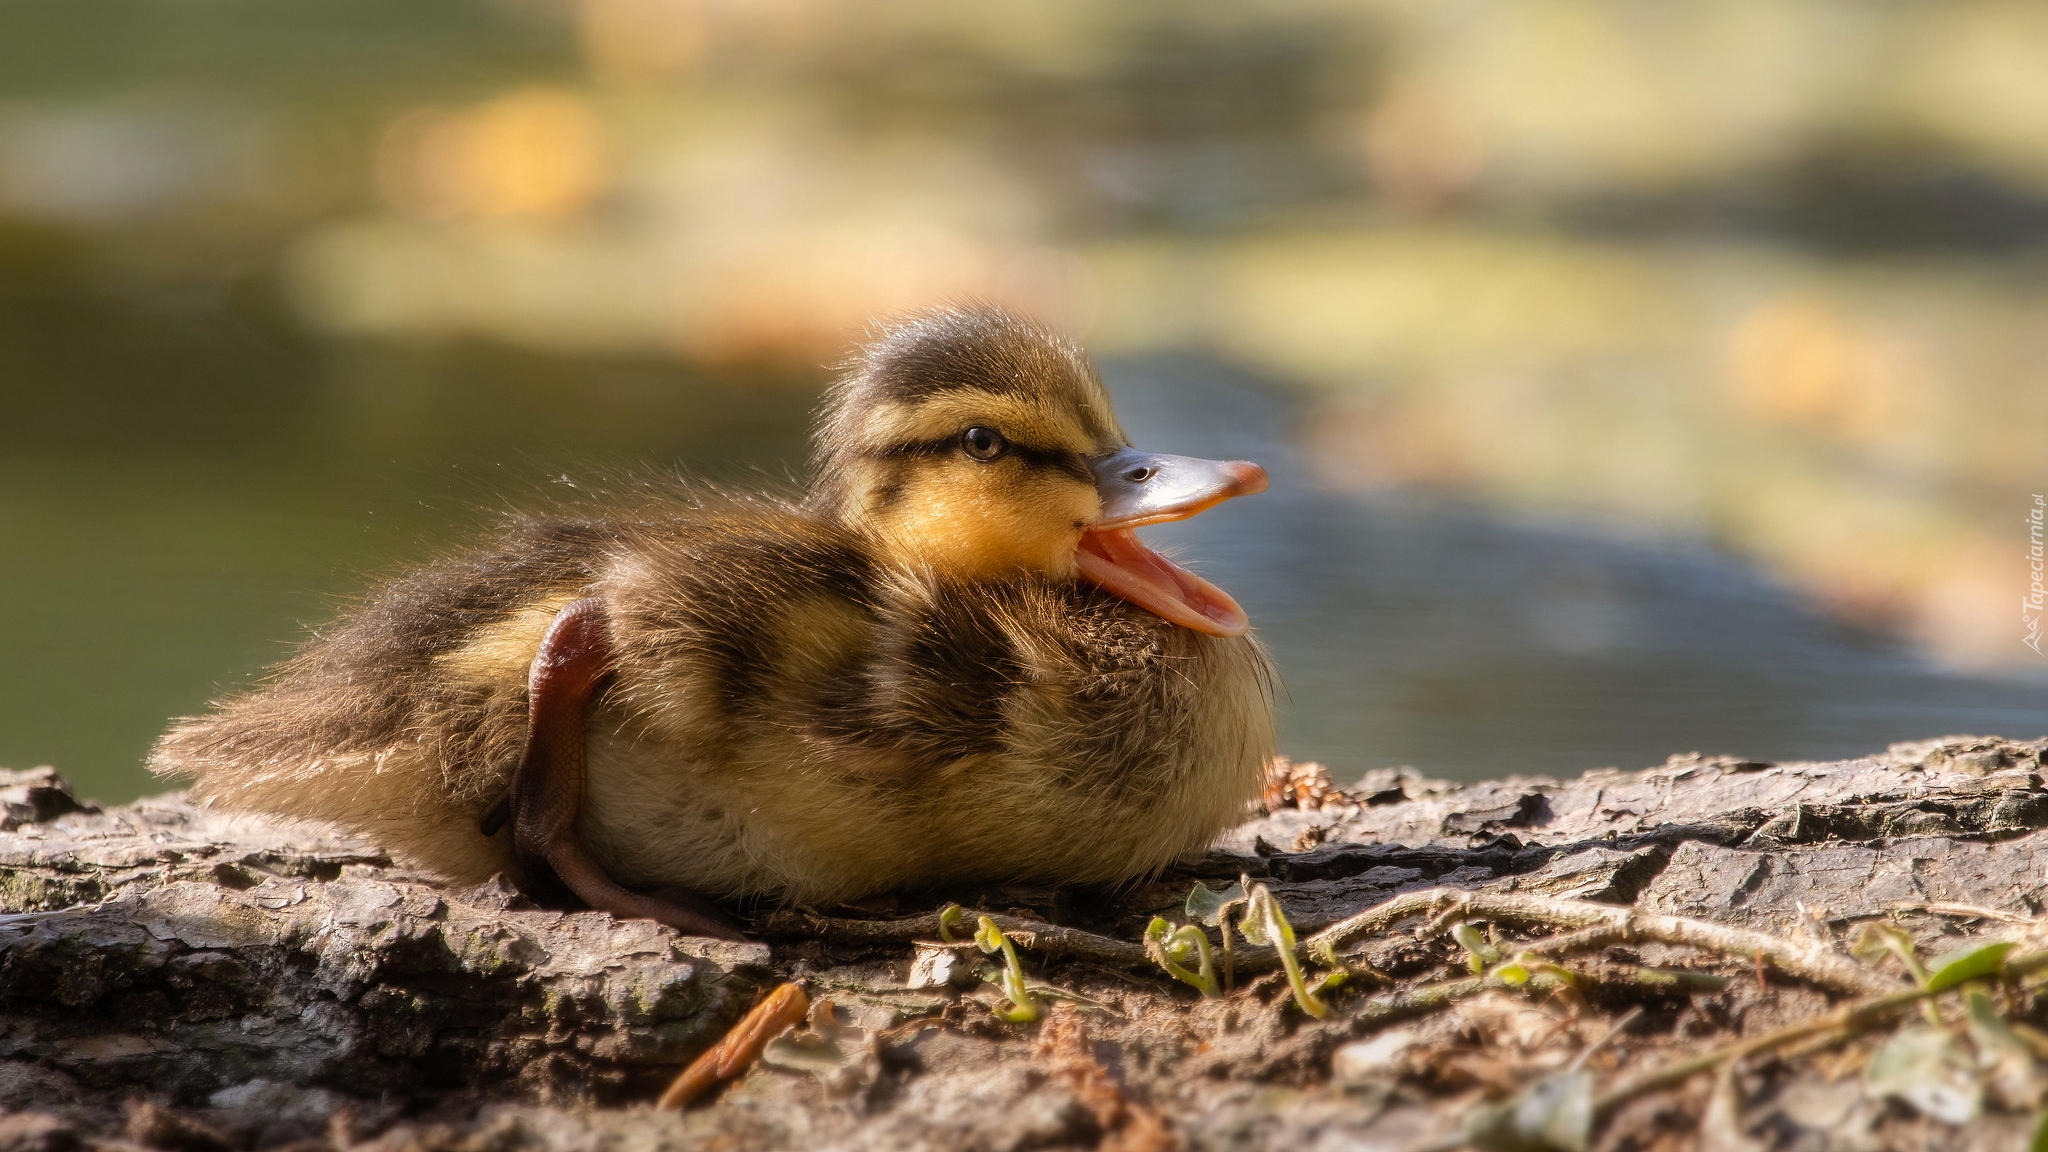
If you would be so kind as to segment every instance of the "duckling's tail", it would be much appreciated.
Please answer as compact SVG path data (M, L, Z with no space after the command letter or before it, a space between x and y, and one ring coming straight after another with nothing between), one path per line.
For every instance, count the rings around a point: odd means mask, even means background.
M405 862L462 882L476 882L498 871L515 871L503 837L487 838L478 831L478 814L490 803L491 772L475 770L495 759L485 749L494 742L487 721L462 740L434 720L417 691L387 683L371 687L292 675L288 665L285 675L268 686L225 701L211 714L178 720L154 745L148 764L157 775L191 777L196 796L207 805L332 822L366 838ZM473 761L465 752L484 753Z
M526 523L479 552L453 559L401 579L271 673L266 684L218 703L210 714L177 720L153 748L148 766L159 775L192 778L196 796L211 805L333 822L368 838L407 863L465 883L502 871L518 875L506 837L482 836L478 821L505 790L526 738L525 670L557 600L589 579L589 555L603 534L592 526Z

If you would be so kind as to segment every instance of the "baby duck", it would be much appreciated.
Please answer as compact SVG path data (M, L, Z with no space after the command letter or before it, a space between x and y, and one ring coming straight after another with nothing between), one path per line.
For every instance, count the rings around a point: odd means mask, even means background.
M994 309L928 312L886 333L830 390L815 433L815 478L807 499L682 496L583 518L519 519L486 546L403 577L273 671L269 683L174 724L152 752L154 771L194 777L209 803L336 822L369 836L403 862L466 884L503 871L539 894L565 886L593 907L714 936L736 933L704 900L843 901L891 889L962 881L1117 882L1147 875L1208 843L1258 796L1273 734L1270 664L1230 596L1138 542L1134 527L1184 518L1267 483L1258 465L1148 454L1130 447L1096 372L1069 342Z

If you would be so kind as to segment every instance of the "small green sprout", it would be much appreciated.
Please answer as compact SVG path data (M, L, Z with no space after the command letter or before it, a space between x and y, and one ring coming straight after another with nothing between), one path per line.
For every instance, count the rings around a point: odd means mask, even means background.
M1001 953L1003 968L998 983L1007 998L1006 1005L999 1005L993 1010L999 1018L1011 1023L1028 1023L1038 1019L1041 1009L1027 986L1023 971L1014 947L990 917L980 916L974 942L986 954Z
M958 942L953 932L959 928L964 915L963 909L957 903L948 905L939 913L938 932L941 942L950 944Z
M1305 1013L1317 1018L1325 1018L1332 1012L1328 1005L1316 997L1315 991L1305 981L1298 956L1296 935L1267 886L1258 883L1249 889L1247 910L1239 926L1248 941L1255 944L1270 944L1278 952L1296 1003Z
M1154 917L1145 930L1143 938L1147 953L1174 978L1195 988L1206 998L1220 997L1223 993L1217 981L1213 956L1207 936L1197 925L1189 924L1175 928L1162 917ZM1196 962L1192 970L1187 965L1191 959Z
M1851 953L1867 963L1876 964L1888 954L1897 956L1915 983L1925 986L1928 976L1927 971L1919 962L1911 935L1893 925L1876 922L1862 924L1849 939Z
M1502 954L1488 942L1470 922L1460 922L1452 927L1451 932L1456 941L1468 952L1468 968L1475 975L1483 973L1489 966L1501 963Z
M1572 971L1557 964L1520 951L1484 970L1483 974L1500 980L1513 987L1571 987L1576 985L1578 979Z
M1502 980L1512 986L1521 986L1526 984L1532 979L1534 974L1522 956L1518 956L1495 967L1489 974Z
M1321 993L1341 987L1347 982L1352 973L1342 967L1325 973L1309 985L1308 992L1313 997L1319 997Z
M1897 955L1916 983L1929 993L1943 992L1971 981L1995 977L2002 972L2006 957L2018 944L2014 941L1977 941L1936 957L1922 965L1909 934L1892 925L1871 923L1861 926L1851 937L1851 952L1859 958L1874 963L1888 952ZM1922 1002L1921 1009L1929 1024L1937 1029L1948 1027L1931 999Z

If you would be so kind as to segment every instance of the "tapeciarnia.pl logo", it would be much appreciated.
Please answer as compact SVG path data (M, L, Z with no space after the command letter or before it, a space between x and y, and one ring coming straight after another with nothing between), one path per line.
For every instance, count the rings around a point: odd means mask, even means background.
M2028 553L2031 577L2027 595L2023 599L2022 621L2025 631L2023 642L2038 654L2042 654L2044 608L2048 608L2048 590L2044 590L2044 571L2048 571L2048 552L2044 552L2044 512L2048 512L2048 503L2041 494L2035 494L2027 518L2030 542Z

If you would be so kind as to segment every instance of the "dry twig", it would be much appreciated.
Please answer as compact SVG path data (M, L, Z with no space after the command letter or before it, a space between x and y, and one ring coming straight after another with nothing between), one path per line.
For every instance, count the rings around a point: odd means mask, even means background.
M1440 888L1403 894L1311 936L1309 946L1327 962L1333 962L1340 948L1361 935L1384 932L1408 916L1434 914L1440 922L1455 919L1476 919L1516 925L1545 925L1584 929L1568 938L1569 950L1582 951L1617 943L1656 942L1700 948L1729 955L1754 958L1785 973L1824 988L1854 995L1881 994L1895 989L1898 984L1817 944L1687 918L1642 913L1626 907L1524 894L1499 894ZM1538 940L1524 950L1544 952L1544 942Z
M1603 1117L1630 1100L1651 1091L1677 1085L1692 1076L1743 1058L1832 1032L1852 1033L1880 1026L1913 1007L1954 988L1913 988L1898 990L1845 1005L1824 1014L1756 1037L1740 1040L1625 1079L1595 1099L1595 1116ZM2048 951L2008 960L2004 968L2005 976L2016 978L2048 968Z

